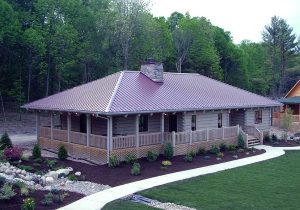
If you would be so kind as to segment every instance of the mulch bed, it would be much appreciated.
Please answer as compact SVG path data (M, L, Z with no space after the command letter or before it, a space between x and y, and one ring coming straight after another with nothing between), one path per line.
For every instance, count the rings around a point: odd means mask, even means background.
M30 197L34 199L36 205L35 209L40 210L47 210L56 209L64 206L76 201L84 196L80 194L72 192L66 192L69 194L64 200L62 203L54 203L48 206L43 205L41 202L44 198L44 195L48 193L48 191L43 191L37 190L35 191L30 193ZM5 201L4 200L0 200L0 209L11 210L21 209L21 206L25 197L20 196L20 189L14 186L13 188L16 193L17 193L14 197L9 200Z
M265 145L267 145L275 147L293 147L300 146L300 142L298 141L290 141L290 140L286 142L287 141L281 140L283 141L271 142L264 142Z
M224 152L224 156L221 160L217 160L215 155L210 154L211 159L205 159L204 156L196 156L193 161L194 162L189 163L184 161L184 156L176 156L171 160L172 164L166 171L160 170L161 162L165 159L161 156L154 162L148 162L146 158L142 158L138 161L141 166L141 174L137 176L130 175L131 166L123 162L116 168L109 168L107 165L95 166L79 162L68 160L61 161L57 159L57 166L71 167L74 169L73 173L79 171L84 174L87 181L95 182L101 184L106 184L112 186L116 186L144 179L166 174L176 172L182 171L190 169L197 168L220 163L235 160L232 153L228 152ZM261 154L265 152L265 150L255 150L255 153L250 151L248 156L246 152L236 153L239 159L252 156ZM30 165L34 167L32 159L28 161L24 161L20 164L25 165ZM39 170L47 171L48 169L43 163Z

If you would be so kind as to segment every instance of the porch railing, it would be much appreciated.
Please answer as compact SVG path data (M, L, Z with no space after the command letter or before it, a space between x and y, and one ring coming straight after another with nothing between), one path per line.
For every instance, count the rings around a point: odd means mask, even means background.
M127 148L131 147L135 147L136 145L136 136L134 135L128 135L126 136L118 136L112 137L112 148L115 149Z
M139 136L139 145L142 146L157 144L160 144L161 142L161 132L157 132L155 133L140 133Z
M103 136L99 135L90 134L90 146L98 148L105 149L107 148L107 136Z
M53 139L63 141L65 141L66 143L67 139L67 132L66 132L63 130L57 129L53 129ZM49 128L49 132L51 133L51 128Z

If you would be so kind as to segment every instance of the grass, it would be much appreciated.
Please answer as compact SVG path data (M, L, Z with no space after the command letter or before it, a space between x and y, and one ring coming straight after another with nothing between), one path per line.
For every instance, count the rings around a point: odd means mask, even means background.
M106 207L102 208L104 210L142 210L153 210L157 208L155 208L149 207L149 206L136 203L129 201L121 200L123 201L118 200L113 202L112 202L104 206Z
M229 209L233 210L238 209L261 209L276 209L280 210L299 209L300 195L300 152L294 151L290 151L285 155L275 159L234 169L229 170L178 182L166 185L139 193L144 196L164 202L170 202L198 209L214 210L217 209ZM124 205L124 201L117 201L110 204L111 208L106 209L133 209L131 202ZM139 205L135 204L134 209L145 209L145 205Z

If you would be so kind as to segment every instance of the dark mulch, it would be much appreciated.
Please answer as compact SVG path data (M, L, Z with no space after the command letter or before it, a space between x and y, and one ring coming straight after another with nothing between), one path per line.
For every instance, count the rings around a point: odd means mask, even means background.
M211 159L205 159L204 156L196 156L192 163L184 162L184 156L176 156L171 160L172 164L166 171L160 170L161 161L165 159L161 156L154 162L148 162L146 158L142 158L138 161L141 166L141 174L137 176L130 175L131 165L127 165L126 163L122 163L116 168L110 168L106 165L96 166L69 160L62 161L58 160L56 166L64 166L71 167L75 170L72 172L80 171L84 174L87 181L96 182L96 183L105 184L112 186L116 186L139 180L175 172L216 164L233 160L235 160L230 152L224 152L224 156L221 160L217 160L215 155L210 154ZM246 153L247 152L237 153L239 159L264 153L264 150L255 150L255 153L250 151L248 156ZM29 165L33 166L33 160L23 161L22 164L25 165ZM48 169L45 164L42 164L39 170L47 171Z
M76 201L84 196L80 194L72 192L66 192L69 194L64 200L62 203L54 203L48 206L43 205L41 202L44 198L44 195L48 193L48 191L43 191L37 190L35 191L30 193L30 197L34 199L36 205L36 209L41 210L45 210L56 209L64 206ZM13 188L14 190L17 194L11 199L6 201L2 200L0 200L0 209L11 210L21 209L21 205L23 204L23 200L27 197L24 197L20 196L20 189L14 186Z
M290 140L286 142L287 141L282 140L281 141L271 142L264 142L265 145L267 145L275 147L291 147L300 146L300 142L298 141L292 141Z

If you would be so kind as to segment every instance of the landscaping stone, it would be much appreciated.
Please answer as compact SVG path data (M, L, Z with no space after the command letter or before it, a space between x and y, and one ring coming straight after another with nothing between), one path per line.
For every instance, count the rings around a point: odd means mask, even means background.
M65 176L69 175L69 173L73 171L73 168L69 167L68 168L56 170L56 173L60 175L60 174L64 174Z
M45 183L50 185L51 184L55 183L54 182L54 181L53 177L46 177L45 179Z
M75 172L75 176L81 176L81 172L79 171L77 172Z
M53 178L54 180L58 179L58 173L55 171L51 171L49 172L44 176L49 176Z

